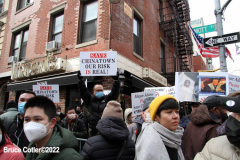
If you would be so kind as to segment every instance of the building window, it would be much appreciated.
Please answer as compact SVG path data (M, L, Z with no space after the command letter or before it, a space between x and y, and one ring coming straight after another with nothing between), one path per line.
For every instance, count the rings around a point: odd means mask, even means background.
M18 5L17 10L19 10L27 6L28 4L33 3L33 0L18 0Z
M4 0L0 0L0 13L2 13L4 9Z
M62 35L63 21L64 15L62 12L61 14L53 15L52 26L52 32L50 40L54 40L60 43L61 43Z
M80 32L80 43L82 43L94 40L96 39L97 27L97 23L98 5L98 1L94 1L94 2L83 4L82 8L82 12Z
M158 21L162 22L163 20L163 1L161 0L159 0L159 16L160 20Z
M14 33L13 46L12 52L12 56L13 56L17 57L18 61L21 61L25 59L27 45L28 37L28 32L29 32L28 28L26 29L16 33Z
M133 29L134 45L134 52L141 56L142 56L142 43L141 45L142 41L142 19L141 21L138 17L134 16L133 23Z
M165 46L162 42L161 45L161 51L160 55L161 63L161 71L162 73L166 73L166 67L165 54Z

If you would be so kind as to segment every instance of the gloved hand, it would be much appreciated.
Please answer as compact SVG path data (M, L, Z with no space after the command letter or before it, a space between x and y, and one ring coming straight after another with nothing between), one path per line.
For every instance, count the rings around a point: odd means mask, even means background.
M79 70L78 69L77 76L80 81L84 79L83 78L81 75L81 71Z
M118 80L119 76L119 72L118 71L116 76L112 76L112 77L114 80Z

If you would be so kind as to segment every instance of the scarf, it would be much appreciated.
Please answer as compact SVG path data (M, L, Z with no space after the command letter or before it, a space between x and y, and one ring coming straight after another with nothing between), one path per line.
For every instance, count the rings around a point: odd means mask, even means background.
M157 122L155 120L152 124L151 122L152 127L158 132L164 144L165 145L171 148L177 149L178 155L178 159L180 160L184 160L184 157L180 145L181 147L181 143L184 130L182 127L178 126L178 127L175 131L171 131L166 128Z

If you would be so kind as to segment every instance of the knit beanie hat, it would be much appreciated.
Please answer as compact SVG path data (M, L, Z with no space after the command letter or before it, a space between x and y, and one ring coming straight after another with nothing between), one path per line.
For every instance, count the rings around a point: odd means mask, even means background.
M220 97L221 96L215 95L211 95L213 96L208 96L203 102L202 104L207 106L209 110L215 107L221 106Z
M103 118L109 116L118 118L123 119L123 114L121 106L121 104L116 101L109 101L106 106L104 110L101 118Z
M6 103L6 107L7 109L12 108L17 108L17 103L14 101L12 100Z
M126 124L130 124L129 120L127 118L130 113L132 113L132 108L127 108L124 113L124 117Z
M178 102L173 96L168 95L164 95L162 96L156 97L151 103L149 107L149 111L151 120L154 121L155 116L158 109L163 102L168 99L173 99L177 101Z

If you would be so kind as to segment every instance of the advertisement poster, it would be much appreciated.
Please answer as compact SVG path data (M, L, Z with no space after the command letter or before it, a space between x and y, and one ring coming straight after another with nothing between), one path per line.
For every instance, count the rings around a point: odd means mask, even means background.
M228 82L228 73L222 72L176 72L175 77L175 93L176 91L175 98L179 101L183 101L200 102L204 100L207 97L211 95L215 95L224 96L228 95L229 91Z
M175 86L171 86L173 87L146 87L144 90L144 92L152 91L156 91L158 97L159 96L166 95L170 95L174 97L175 97Z
M81 75L84 76L113 76L117 74L117 52L115 51L108 51L106 52L100 51L98 52L80 52L80 67Z
M142 114L142 110L144 103L146 103L148 100L150 96L152 99L157 97L157 95L155 91L150 91L152 92L143 92L131 93L132 109L132 116L142 115L140 114Z
M52 100L54 103L58 103L60 102L59 97L59 85L33 85L33 92L37 95L45 96Z

